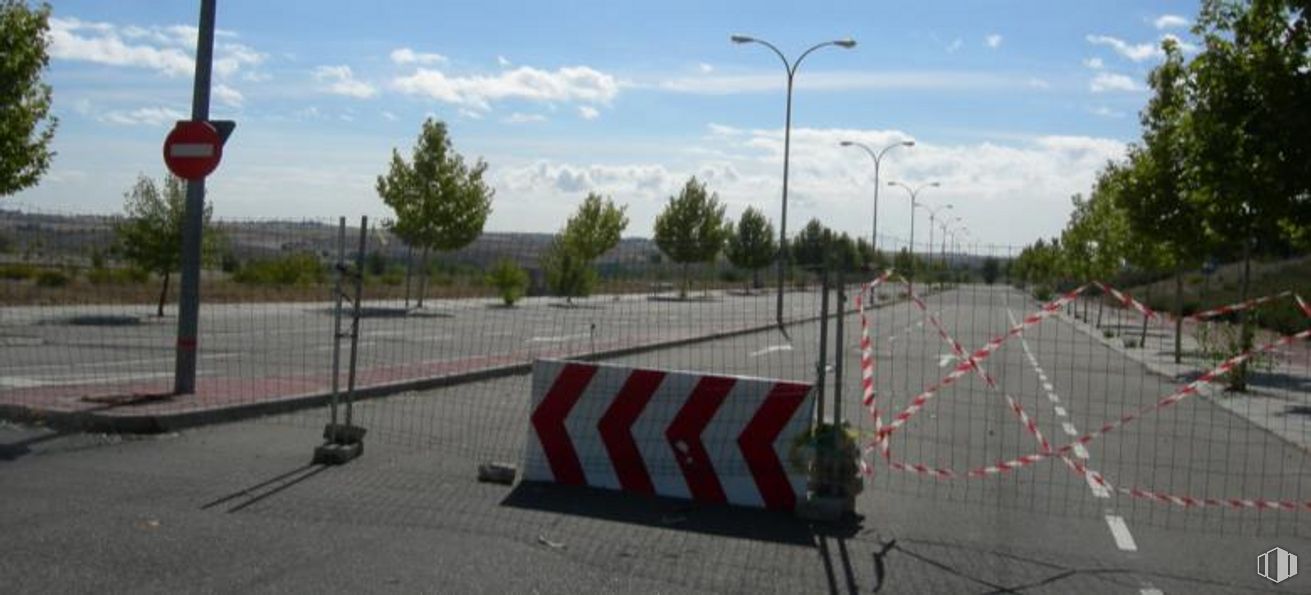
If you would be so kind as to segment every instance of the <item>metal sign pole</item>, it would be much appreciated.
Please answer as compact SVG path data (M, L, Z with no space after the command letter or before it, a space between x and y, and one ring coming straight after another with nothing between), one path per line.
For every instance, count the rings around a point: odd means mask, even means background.
M194 394L197 363L200 273L204 211L205 179L201 178L187 181L186 202L182 235L179 310L176 343L174 394ZM192 121L205 121L209 120L210 93L216 6L216 0L201 0L193 92Z

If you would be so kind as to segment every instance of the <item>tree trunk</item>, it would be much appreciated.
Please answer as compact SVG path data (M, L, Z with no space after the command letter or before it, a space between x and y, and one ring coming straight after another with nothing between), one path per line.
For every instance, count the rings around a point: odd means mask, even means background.
M170 272L165 272L164 274L162 288L159 297L157 309L157 317L164 317L164 307L168 290L170 278Z
M405 308L408 309L410 301L411 285L413 262L413 247L407 244L407 257L405 283Z
M1147 335L1149 316L1143 314L1142 328L1140 340L1140 347L1145 349L1146 347L1145 343ZM1145 293L1145 300L1144 305L1151 303L1152 284L1149 284Z
M1244 266L1240 297L1240 303L1248 300L1250 285L1251 240L1250 236L1244 239L1243 254ZM1240 353L1244 353L1251 349L1253 340L1253 334L1248 310L1240 310L1239 315L1241 346ZM1247 371L1247 362L1245 361L1235 367L1231 375L1231 388L1236 391L1242 392L1246 390Z
M1183 317L1183 283L1181 271L1176 270L1175 277L1175 313L1174 363L1181 363L1182 355L1181 351L1182 341Z
M423 303L426 292L427 283L429 275L429 249L424 247L421 258L421 265L422 269L420 278L419 291L417 298L417 308L423 308Z
M682 282L680 288L679 299L687 299L689 286L689 272L688 270L689 264L685 262L682 265Z
M762 286L760 274L760 268L752 269L752 289L758 289Z

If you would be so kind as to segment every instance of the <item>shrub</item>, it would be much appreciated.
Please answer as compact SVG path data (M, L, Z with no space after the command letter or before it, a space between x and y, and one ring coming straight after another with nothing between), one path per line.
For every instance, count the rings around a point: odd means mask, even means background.
M24 280L33 278L37 275L38 270L35 266L27 264L10 264L6 265L0 265L0 279L11 280Z
M238 283L258 285L309 285L324 282L327 276L325 268L314 254L306 253L298 253L271 260L250 262L232 274L232 279Z
M93 268L87 271L86 277L89 282L94 285L121 284L141 284L149 281L150 273L140 268L133 267L118 269L103 268Z
M513 306L523 295L527 287L529 280L527 273L517 264L513 261L508 259L501 259L493 267L487 277L487 283L497 289L499 295L506 306Z
M1049 302L1053 297L1053 293L1051 288L1045 285L1034 286L1033 293L1034 298L1041 302Z
M40 287L52 288L65 287L70 281L69 276L62 272L57 270L42 270L36 276L36 285Z

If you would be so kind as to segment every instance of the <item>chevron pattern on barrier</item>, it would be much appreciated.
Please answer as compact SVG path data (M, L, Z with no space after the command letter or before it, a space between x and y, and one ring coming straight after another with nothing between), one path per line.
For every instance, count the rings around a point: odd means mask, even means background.
M807 433L812 421L813 401L809 384L755 378L713 375L541 359L533 365L530 435L526 447L523 479L612 489L642 494L687 498L701 502L792 510L805 497L806 473L785 464L796 441Z

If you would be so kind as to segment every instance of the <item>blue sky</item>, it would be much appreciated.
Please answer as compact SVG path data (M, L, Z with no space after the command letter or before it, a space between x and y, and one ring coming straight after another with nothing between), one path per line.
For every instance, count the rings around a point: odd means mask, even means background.
M1098 167L1138 136L1137 113L1148 97L1143 88L1164 34L1188 40L1196 2L721 2L436 2L414 1L363 2L219 0L213 117L239 121L220 168L209 180L215 213L227 217L388 216L372 185L396 146L407 153L425 116L448 121L457 151L485 159L497 193L489 230L555 231L589 189L630 206L630 235L649 236L654 215L690 174L703 178L728 204L732 217L751 204L776 218L779 208L785 76L777 58L760 45L732 45L729 34L745 33L769 40L793 56L815 42L851 36L859 43L855 49L824 48L808 57L798 73L793 120L791 230L812 216L850 234L869 234L874 185L869 157L836 144L845 138L879 146L914 138L917 147L893 151L884 163L882 179L942 183L921 196L929 204L951 204L977 240L1016 245L1059 232L1068 213L1070 194L1087 191ZM136 174L162 175L160 143L173 121L189 114L197 1L55 1L49 80L61 122L56 141L57 159L44 183L5 201L46 210L115 213ZM880 231L905 238L909 227L908 201L901 189L883 188Z

